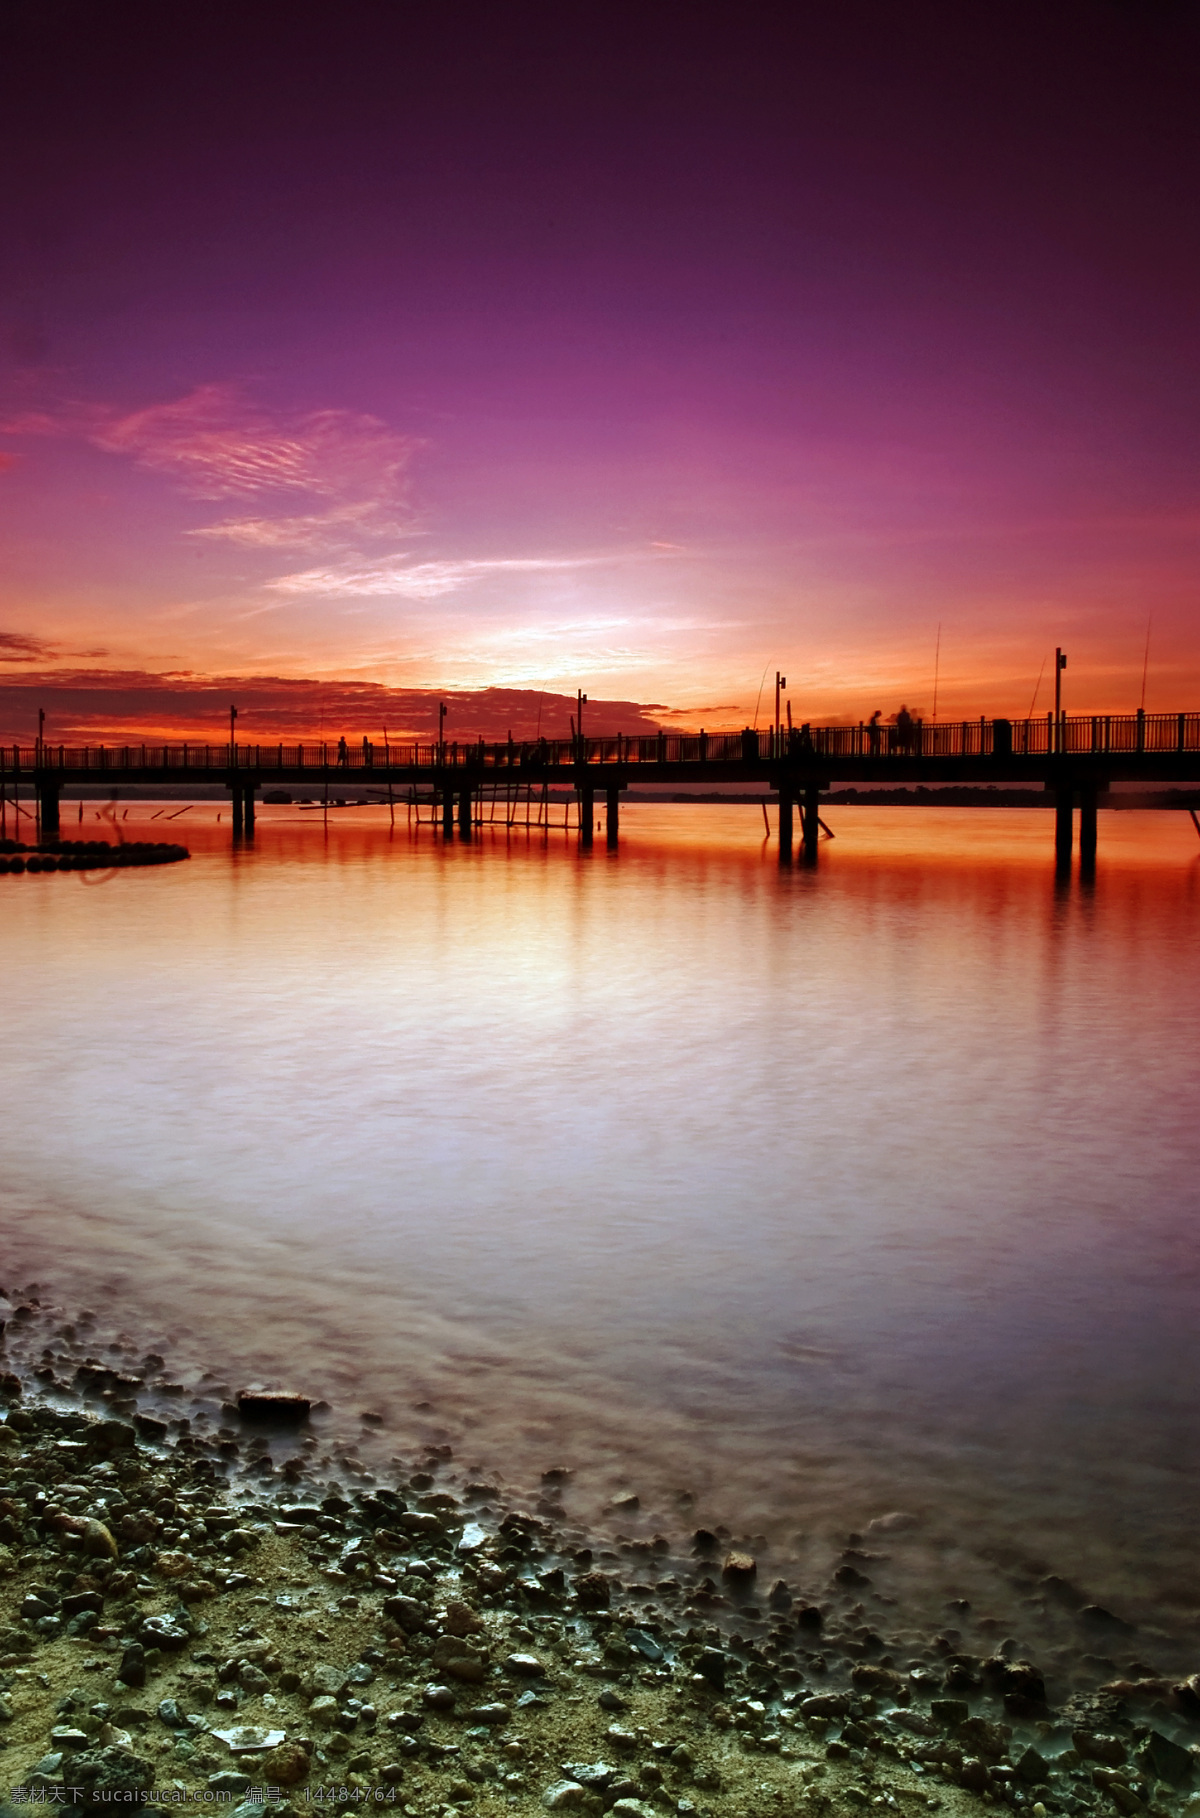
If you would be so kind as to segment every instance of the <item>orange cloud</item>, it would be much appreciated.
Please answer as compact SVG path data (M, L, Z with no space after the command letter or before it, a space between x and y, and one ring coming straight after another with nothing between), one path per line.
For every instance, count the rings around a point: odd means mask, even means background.
M25 675L0 684L0 741L28 741L40 706L47 713L46 736L54 743L131 743L158 740L220 743L227 734L230 703L237 703L239 738L249 744L329 740L340 736L382 738L385 726L392 739L428 738L437 734L439 702L448 704L446 737L459 740L568 736L575 697L541 690L503 687L444 691L286 677L200 676L139 671L73 671L62 669ZM595 737L622 733L648 735L658 731L658 707L626 701L593 699L587 705L587 727Z

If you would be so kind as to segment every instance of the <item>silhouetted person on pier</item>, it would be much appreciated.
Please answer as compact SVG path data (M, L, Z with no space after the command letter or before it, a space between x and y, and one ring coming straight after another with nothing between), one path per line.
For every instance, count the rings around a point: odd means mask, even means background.
M915 721L903 703L897 714L895 724L897 745L899 750L906 753L912 751L914 742Z
M870 754L874 756L879 754L881 741L880 721L881 717L881 710L876 709L872 714L868 723L868 745Z
M343 736L339 738L337 750L337 764L344 767L348 765L348 748L346 738Z
M758 737L755 730L748 726L743 729L741 737L743 761L755 761L758 756Z
M364 766L370 766L373 761L372 750L368 738L364 735L362 742L363 756L363 760Z

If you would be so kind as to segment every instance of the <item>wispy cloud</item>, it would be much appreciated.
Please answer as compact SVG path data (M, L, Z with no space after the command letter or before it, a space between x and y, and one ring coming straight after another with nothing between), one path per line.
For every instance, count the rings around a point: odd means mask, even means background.
M250 499L273 493L300 493L333 499L397 497L415 444L370 415L331 409L286 418L249 406L232 386L201 386L180 399L121 417L93 436L97 444L115 453L128 453L144 465L167 473L196 498Z
M291 415L256 405L231 385L206 385L177 399L125 414L100 406L65 406L59 411L23 413L0 424L0 432L11 436L76 437L166 477L182 494L195 500L243 505L242 512L190 530L187 534L261 547L349 553L363 537L394 537L412 529L409 471L420 440L399 434L375 416L335 408Z
M431 600L459 591L464 585L503 573L553 573L607 565L617 558L596 556L574 557L534 557L427 561L413 564L400 554L378 563L361 565L343 564L319 567L282 576L266 583L273 590L295 595L394 596Z
M224 541L251 548L329 550L342 548L362 537L394 536L404 526L398 521L397 501L368 499L341 503L323 511L276 516L260 515L226 519L212 525L194 527L185 533L191 537Z
M54 647L44 640L30 635L13 632L0 631L0 663L22 663L47 661L58 654Z

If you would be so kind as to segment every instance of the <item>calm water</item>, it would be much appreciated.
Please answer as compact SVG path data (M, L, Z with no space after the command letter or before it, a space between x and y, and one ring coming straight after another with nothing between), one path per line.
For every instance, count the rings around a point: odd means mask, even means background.
M841 810L818 874L779 871L755 808L629 808L619 856L500 832L452 846L367 810L330 817L266 809L254 848L234 854L207 804L174 824L195 852L190 865L89 885L74 877L3 879L3 1221L6 1277L172 1346L179 1371L282 1383L329 1397L344 1440L367 1407L386 1423L359 1443L367 1464L432 1437L519 1488L553 1464L574 1469L567 1507L590 1519L618 1488L639 1492L648 1528L726 1524L793 1576L817 1582L846 1533L893 1509L917 1518L875 1573L923 1610L962 1592L1014 1622L1036 1576L1057 1571L1146 1627L1182 1630L1200 1604L1192 1531L1197 1489L1199 846L1185 816L1102 815L1096 888L1055 891L1048 814Z

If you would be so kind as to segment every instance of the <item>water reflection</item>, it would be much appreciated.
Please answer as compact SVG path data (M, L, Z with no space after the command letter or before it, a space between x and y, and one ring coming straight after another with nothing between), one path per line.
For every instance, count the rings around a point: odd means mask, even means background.
M183 820L194 861L87 893L70 878L8 880L7 1054L4 1222L12 1269L95 1304L116 1298L127 1324L178 1343L197 1368L303 1386L348 1411L383 1410L381 1455L425 1432L514 1481L568 1463L576 1507L590 1513L620 1482L676 1523L685 1491L696 1519L762 1535L780 1562L796 1552L813 1569L845 1532L898 1505L919 1518L904 1554L910 1582L934 1603L951 1589L1011 1601L1013 1564L1085 1580L1094 1595L1165 1620L1200 1593L1187 1536L1196 1487L1195 1028L1196 840L1184 818L1103 814L1095 887L1056 889L1048 814L843 810L817 869L780 869L753 810L623 807L621 848L578 854L574 835L487 828L466 844L379 815L260 809L255 840L233 849L207 807Z

